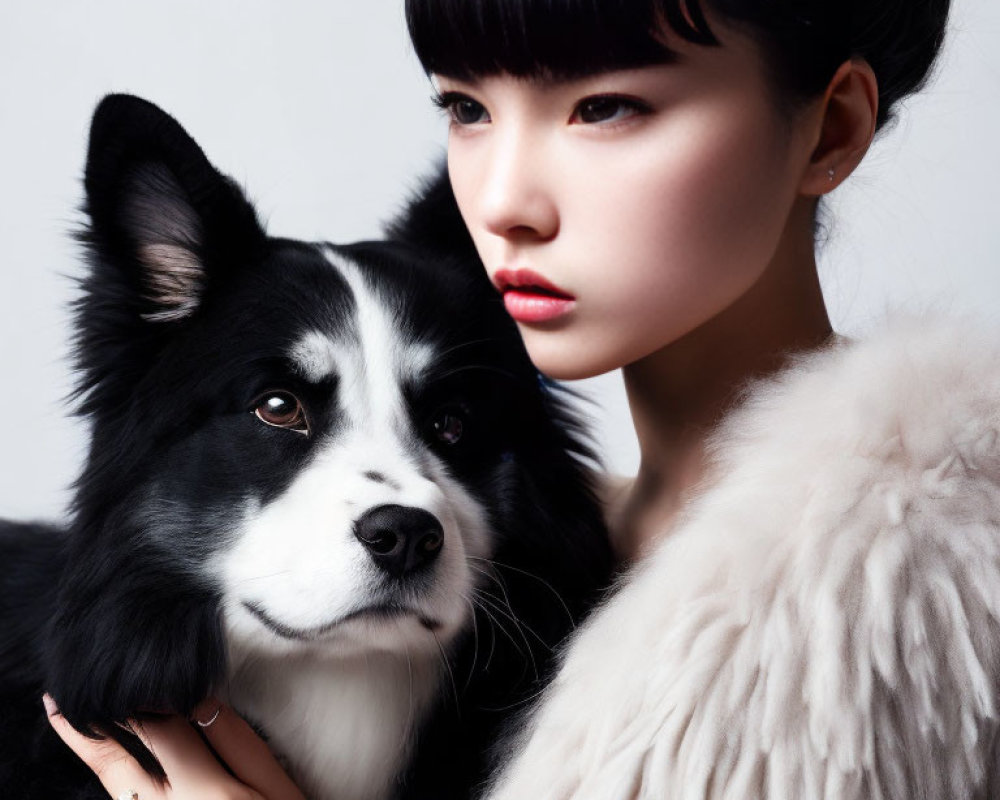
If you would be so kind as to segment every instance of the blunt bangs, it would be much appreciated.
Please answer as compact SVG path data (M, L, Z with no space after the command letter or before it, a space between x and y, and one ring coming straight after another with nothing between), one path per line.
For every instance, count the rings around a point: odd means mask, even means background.
M574 79L613 69L626 69L673 62L677 56L663 40L664 25L689 42L710 45L718 43L707 24L698 0L497 0L406 0L406 18L414 48L426 72L462 79L505 73L524 78Z

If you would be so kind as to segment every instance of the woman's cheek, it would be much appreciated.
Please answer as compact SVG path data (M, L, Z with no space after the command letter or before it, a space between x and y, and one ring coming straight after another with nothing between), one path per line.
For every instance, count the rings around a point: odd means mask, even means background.
M633 193L615 198L603 218L595 216L589 220L591 228L601 232L588 250L591 273L581 277L581 304L578 319L565 333L576 333L575 341L557 349L555 339L529 342L529 352L569 377L574 360L582 372L596 373L629 364L667 345L712 319L739 299L758 281L775 255L787 214L788 192L756 158L759 154L747 150L747 160L730 163L706 149L647 173L642 180L632 182Z

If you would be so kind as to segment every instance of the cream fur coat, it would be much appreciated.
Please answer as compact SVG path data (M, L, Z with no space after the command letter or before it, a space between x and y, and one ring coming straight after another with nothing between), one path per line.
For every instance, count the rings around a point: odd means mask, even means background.
M1000 337L969 323L907 319L863 343L843 343L801 359L775 379L759 386L721 428L714 442L716 478L692 503L680 526L642 562L578 633L513 758L489 795L490 800L753 800L861 800L955 800L999 798L1000 664Z

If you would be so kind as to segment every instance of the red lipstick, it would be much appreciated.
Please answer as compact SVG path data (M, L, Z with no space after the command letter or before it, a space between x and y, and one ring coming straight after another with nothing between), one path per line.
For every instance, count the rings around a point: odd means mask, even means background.
M562 316L570 311L575 304L575 299L571 294L560 288L536 273L526 269L500 269L493 277L493 282L502 293L506 310L516 321L528 323L549 321Z

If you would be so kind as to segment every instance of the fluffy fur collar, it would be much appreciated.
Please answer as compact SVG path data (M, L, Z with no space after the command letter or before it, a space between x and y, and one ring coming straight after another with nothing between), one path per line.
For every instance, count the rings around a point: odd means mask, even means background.
M1000 797L997 744L1000 644L1000 336L969 323L910 318L863 342L842 343L801 359L775 379L759 386L721 428L714 442L716 480L692 504L680 527L648 557L574 639L558 676L527 728L522 746L489 796L494 800L730 799L855 800L866 798L941 800Z

